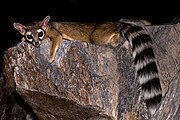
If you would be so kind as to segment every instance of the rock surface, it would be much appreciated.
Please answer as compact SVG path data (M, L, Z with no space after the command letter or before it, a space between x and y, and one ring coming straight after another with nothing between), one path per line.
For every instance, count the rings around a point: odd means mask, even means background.
M25 116L26 120L30 120L29 113L34 119L47 120L120 120L118 119L127 120L137 117L137 119L149 119L149 117L143 103L138 103L139 90L139 84L134 78L134 69L131 58L131 52L120 45L116 48L112 48L109 46L98 46L91 44L78 41L70 41L64 40L56 55L55 61L52 64L48 63L49 57L49 48L50 44L45 39L39 49L25 42L22 42L4 52L4 64L3 74L0 81L0 115L3 120L8 120L12 114L18 113ZM176 119L179 112L180 99L180 38L180 23L173 25L155 25L146 27L149 34L153 37L154 44L153 46L157 60L161 81L163 88L163 94L164 98L160 107L152 119L157 120L169 120ZM21 107L21 101L23 104ZM11 112L12 109L15 112ZM18 117L23 119L23 117Z
M9 83L10 88L15 88L15 91L26 100L28 104L33 108L35 113L39 119L44 120L75 119L82 120L93 117L97 116L103 118L110 119L117 118L118 93L119 89L118 84L117 62L115 56L110 48L106 47L97 47L94 45L83 43L78 42L80 41L63 41L62 45L59 49L57 53L55 61L52 64L48 63L49 55L49 45L48 41L44 40L44 42L39 48L35 48L31 45L27 43L23 42L19 44L15 47L9 49L5 54L4 60L5 62L5 72L8 72L7 76L7 80L12 80Z

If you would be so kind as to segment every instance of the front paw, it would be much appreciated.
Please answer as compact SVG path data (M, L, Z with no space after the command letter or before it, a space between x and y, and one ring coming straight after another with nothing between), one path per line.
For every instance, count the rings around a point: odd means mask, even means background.
M49 63L51 63L55 60L53 58L49 60Z

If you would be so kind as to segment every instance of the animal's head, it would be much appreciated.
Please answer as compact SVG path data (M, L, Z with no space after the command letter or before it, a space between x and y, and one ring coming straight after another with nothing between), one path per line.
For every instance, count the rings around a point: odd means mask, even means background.
M21 40L28 42L32 44L36 47L39 47L41 45L41 41L45 38L45 32L48 27L48 23L50 19L50 16L46 16L41 22L35 22L25 26L26 25L23 25L19 23L13 23L13 26L23 35L23 39Z

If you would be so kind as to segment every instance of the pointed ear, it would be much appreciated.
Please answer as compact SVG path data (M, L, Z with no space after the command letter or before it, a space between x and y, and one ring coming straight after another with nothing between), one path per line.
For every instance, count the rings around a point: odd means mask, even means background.
M26 27L23 25L19 23L13 23L13 25L23 36L26 32Z
M48 23L50 19L50 16L46 16L42 22L41 21L41 26L44 30L48 27Z

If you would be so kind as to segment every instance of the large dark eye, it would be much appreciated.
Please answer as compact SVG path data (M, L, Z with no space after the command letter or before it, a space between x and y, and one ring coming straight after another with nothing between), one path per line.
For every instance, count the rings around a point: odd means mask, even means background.
M42 40L44 36L44 31L41 29L39 29L37 30L38 34L38 38Z
M33 38L32 35L27 35L28 40L29 39L32 39Z
M32 41L33 40L33 36L29 34L25 36L27 37L26 38L28 41Z
M43 32L42 31L38 33L38 37L42 37L43 36Z

